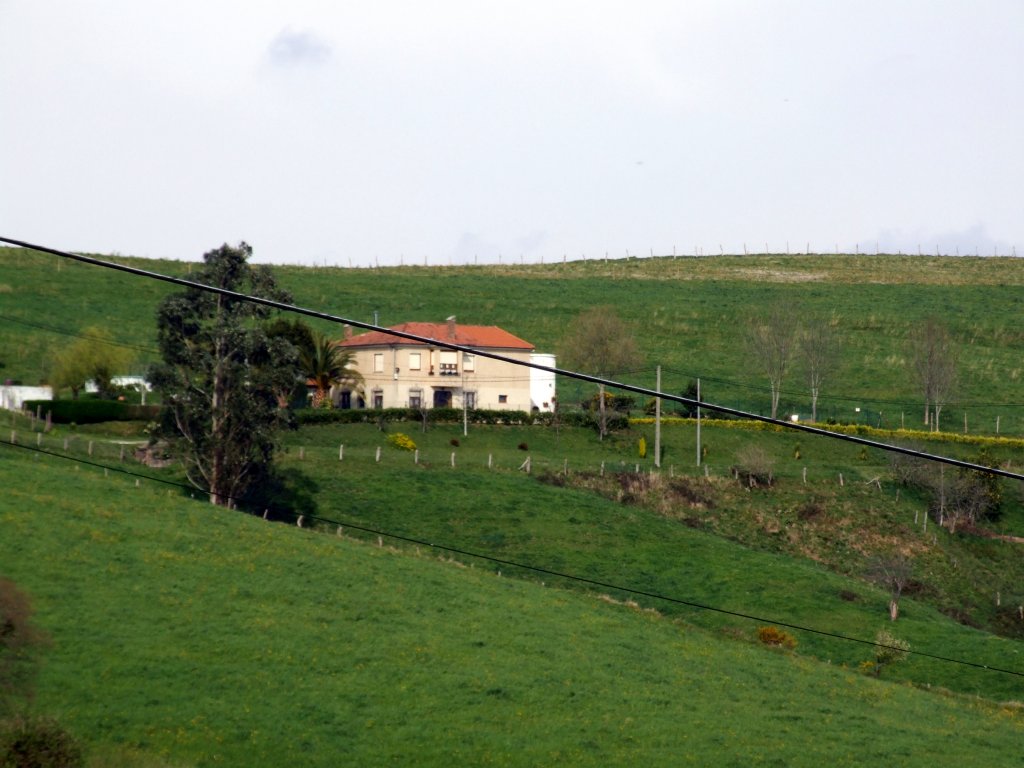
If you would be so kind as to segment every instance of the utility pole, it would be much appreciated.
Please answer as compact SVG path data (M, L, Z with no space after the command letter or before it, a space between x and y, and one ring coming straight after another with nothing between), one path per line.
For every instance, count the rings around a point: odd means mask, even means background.
M656 395L655 406L656 427L655 432L655 444L654 448L655 454L655 467L660 469L661 465L661 397ZM659 364L656 369L656 390L660 396L661 390L661 367Z
M696 463L698 467L701 465L701 418L700 407L698 404L696 412L697 416L696 433L696 439L697 459ZM698 377L697 382L697 400L699 404L701 398L700 389L700 380Z
M462 377L462 387L463 413L463 435L468 437L468 398L466 390L465 371L465 359L463 358L460 365Z

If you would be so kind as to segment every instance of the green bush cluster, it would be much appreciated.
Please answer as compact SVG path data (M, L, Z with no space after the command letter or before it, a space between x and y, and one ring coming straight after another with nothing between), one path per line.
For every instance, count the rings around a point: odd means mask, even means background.
M5 723L0 723L0 768L24 768L28 766L35 768L77 768L84 765L83 751L77 741L54 720L43 717L25 717L19 716Z
M52 422L82 424L115 421L154 421L158 419L161 407L153 405L142 406L113 400L87 399L78 400L28 400L23 403L24 410L34 413L38 411L44 419L49 412Z
M580 427L597 429L598 425L597 413L586 410L570 410L559 412L557 416L550 412L533 414L532 424L542 426L553 426L556 422L562 426L569 427ZM623 430L629 427L630 420L626 414L612 412L606 414L606 423L609 430Z

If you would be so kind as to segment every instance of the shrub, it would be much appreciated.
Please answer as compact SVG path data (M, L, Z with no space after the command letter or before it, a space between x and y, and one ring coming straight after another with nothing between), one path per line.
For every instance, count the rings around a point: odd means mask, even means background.
M751 487L755 487L759 485L771 486L773 482L773 475L774 461L760 446L752 445L746 445L739 450L736 455L736 463L732 468L736 476Z
M793 649L797 644L796 639L788 633L773 626L763 626L758 629L757 633L759 641L764 645L783 647L789 649Z
M32 610L30 599L14 582L0 577L0 717L6 712L14 711L21 705L32 702L35 680L38 669L40 652L48 641L48 637L31 622Z
M449 442L452 447L460 447L460 441L456 438L451 438Z
M84 765L83 752L76 740L53 719L39 717L17 717L0 727L0 768L77 768Z
M79 400L39 400L25 401L23 408L34 413L38 408L44 418L48 412L54 423L83 424L116 421L133 421L138 420L153 421L157 419L161 410L159 406L150 406L132 405L118 401L91 399Z
M636 398L631 395L617 394L605 391L604 396L606 410L616 411L622 413L627 413L636 406ZM592 410L599 410L600 406L600 394L594 393L587 404L587 407Z
M526 442L520 442L517 446L519 450L523 451L527 451L529 450L528 445Z
M885 667L900 662L907 657L910 646L908 642L895 637L885 630L880 630L875 638L874 661L864 664L866 671L871 671L877 678Z
M397 432L388 435L386 441L392 446L400 450L415 451L417 446L413 440L407 435L403 433Z

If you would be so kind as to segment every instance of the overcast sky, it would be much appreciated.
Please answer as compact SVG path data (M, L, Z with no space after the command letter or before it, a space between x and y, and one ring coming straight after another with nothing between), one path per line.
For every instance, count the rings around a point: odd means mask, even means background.
M259 261L333 264L462 263L614 256L704 252L811 250L942 252L1024 254L1024 6L1022 0L807 1L535 2L242 2L210 0L0 0L0 234L71 250L191 259L224 242L249 241Z

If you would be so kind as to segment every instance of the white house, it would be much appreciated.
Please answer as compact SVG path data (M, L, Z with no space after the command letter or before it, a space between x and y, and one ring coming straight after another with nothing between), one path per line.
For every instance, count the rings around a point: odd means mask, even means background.
M378 330L344 339L338 345L353 352L356 368L365 380L362 392L347 390L332 393L336 406L342 408L397 408L446 407L503 410L552 411L555 403L554 375L510 362L471 353L448 350L430 343L408 340ZM554 355L536 354L532 344L496 326L458 325L453 319L443 323L409 322L389 328L431 339L500 354L513 360L554 365Z

